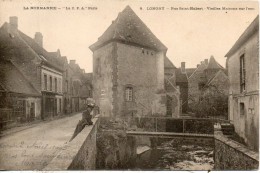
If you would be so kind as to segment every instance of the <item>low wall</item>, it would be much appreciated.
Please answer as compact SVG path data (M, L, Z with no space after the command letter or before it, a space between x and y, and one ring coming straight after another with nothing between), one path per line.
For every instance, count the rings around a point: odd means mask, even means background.
M259 165L259 154L255 152L250 150L241 144L230 139L224 136L221 131L216 131L214 135L215 140L214 169L217 170L257 170Z
M47 171L74 170L95 170L96 166L96 137L97 131L99 124L99 116L97 116L92 119L94 125L90 126L86 126L72 141L65 145L61 151L43 170Z

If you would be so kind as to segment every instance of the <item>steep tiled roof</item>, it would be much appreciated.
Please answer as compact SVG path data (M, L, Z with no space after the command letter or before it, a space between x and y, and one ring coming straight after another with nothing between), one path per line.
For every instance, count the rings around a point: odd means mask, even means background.
M8 61L1 59L0 62L0 85L5 91L9 92L25 94L36 96L40 96L40 93L36 91L36 90L31 84L13 64L9 61Z
M213 56L211 56L208 64L206 69L223 69L223 67L217 62Z
M61 62L58 58L58 52L52 53L54 52L48 52L43 48L37 44L34 40L20 31L19 32L19 33L22 39L32 48L35 53L44 57L47 61L43 61L50 66L51 66L57 69L62 71L63 70L62 66L63 67Z
M225 56L226 57L230 57L244 42L251 36L256 32L259 31L259 15L257 15L257 16L254 20L247 28L243 33L238 39L232 47Z
M175 72L176 76L176 83L183 83L188 82L188 78L186 72L182 73L184 72L181 72L181 68L178 68L178 70L177 68Z
M202 72L207 68L207 66L203 61L202 64L199 65L192 73L189 77L189 78L193 78L193 75L196 75L197 72L201 73Z
M213 79L215 79L219 76L222 75L226 77L228 80L228 76L226 74L223 70L219 70L210 80L209 79L206 85L210 85L211 82L215 80Z
M195 68L187 68L185 69L186 71L187 77L190 77L192 73L197 69Z
M164 68L172 68L176 69L176 66L171 62L167 56L165 56L164 59Z
M4 52L3 52L2 57L5 56L4 58L10 59L12 57L17 57L18 62L19 61L36 60L40 60L42 61L46 64L59 70L62 70L60 65L61 65L59 60L36 43L33 39L17 29L13 29L7 22L5 22L0 29L0 32L1 52L4 51L3 47L8 50ZM13 51L8 51L11 50Z
M167 49L161 42L151 31L134 12L128 5L123 11L119 13L118 17L112 23L98 40L97 42L90 46L90 48L92 51L100 47L108 42L113 40L117 40L126 43L130 43L135 44L157 50L167 50Z

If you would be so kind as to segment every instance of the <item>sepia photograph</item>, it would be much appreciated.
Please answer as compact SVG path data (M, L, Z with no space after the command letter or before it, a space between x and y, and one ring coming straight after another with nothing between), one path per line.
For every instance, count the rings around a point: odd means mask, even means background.
M155 171L258 171L259 167L259 1L239 1L229 0L217 1L143 0L23 0L0 0L0 171Z

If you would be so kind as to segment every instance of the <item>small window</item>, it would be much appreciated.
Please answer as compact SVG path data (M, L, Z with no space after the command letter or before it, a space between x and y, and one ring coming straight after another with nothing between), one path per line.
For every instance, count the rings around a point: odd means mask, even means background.
M46 92L47 88L47 76L48 75L44 74L44 89Z
M57 78L55 78L54 81L55 88L55 92L57 92Z
M142 51L143 55L145 52L143 48Z
M126 87L125 93L126 99L126 101L133 101L133 88L131 87Z
M50 75L50 91L52 91L52 77Z
M244 103L240 103L240 115L245 115L245 107Z

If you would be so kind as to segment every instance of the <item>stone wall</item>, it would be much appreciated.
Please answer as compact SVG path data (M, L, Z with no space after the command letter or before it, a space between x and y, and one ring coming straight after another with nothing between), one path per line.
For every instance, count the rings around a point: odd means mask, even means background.
M241 45L239 49L227 59L228 70L228 74L230 82L229 94L229 116L230 120L234 123L235 129L239 136L243 137L245 141L251 149L258 150L259 146L259 110L259 55L259 49L258 45L259 39L259 32L255 32L250 38ZM240 57L244 54L245 64L245 83L246 87L244 92L240 94ZM240 111L240 107L244 107L244 111Z
M244 146L224 136L220 133L215 135L215 140L214 169L217 170L257 170L259 165L259 154L248 149Z
M162 93L157 93L164 88L164 57L162 52L158 52L150 49L146 49L139 47L125 44L117 43L117 67L116 65L117 73L117 88L116 93L114 100L117 100L117 109L116 114L123 116L128 116L133 114L137 114L143 116L159 113L160 114L166 114L166 108ZM133 87L133 101L129 102L125 100L125 88L129 86ZM152 109L156 107L158 109Z
M93 123L93 125L91 126L87 126L70 142L64 146L60 153L56 154L58 155L42 170L49 171L73 170L95 170L96 166L96 151L97 153L96 144L96 137L99 124L99 119L97 115L96 117L92 119Z
M100 114L103 116L112 116L113 114L113 105L114 101L113 98L114 88L116 88L113 81L115 80L113 76L114 72L115 74L115 68L114 70L116 56L115 52L116 46L114 43L110 43L94 51L93 58L93 89L94 87L93 94L93 99L95 100L101 111Z

